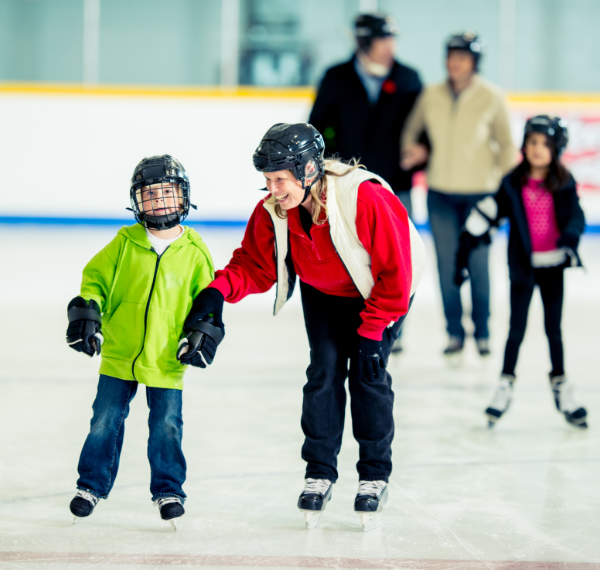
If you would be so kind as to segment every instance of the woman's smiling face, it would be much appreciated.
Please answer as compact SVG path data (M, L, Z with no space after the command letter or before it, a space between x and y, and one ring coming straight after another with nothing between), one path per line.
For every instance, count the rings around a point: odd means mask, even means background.
M272 172L264 172L267 190L277 199L277 202L283 210L290 210L302 204L305 193L301 181L297 180L291 170L283 170ZM306 201L311 199L309 194Z

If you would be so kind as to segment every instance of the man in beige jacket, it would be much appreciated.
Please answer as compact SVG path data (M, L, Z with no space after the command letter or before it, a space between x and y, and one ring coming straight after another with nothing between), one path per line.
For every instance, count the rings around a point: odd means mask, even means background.
M428 199L429 218L437 254L440 283L449 339L449 343L443 354L453 357L459 356L463 349L465 333L462 323L462 307L459 288L454 282L455 261L461 229L471 208L484 197L497 191L502 176L513 166L515 157L507 109L500 91L477 75L482 43L472 31L451 37L447 45L447 61L448 79L445 83L428 87L418 99L408 120L402 136L402 167L406 170L428 161L427 175L429 188ZM469 265L473 310L474 334L479 352L483 357L489 354L488 332L489 302L488 245L473 251ZM430 143L430 148L418 143L421 133L426 133Z

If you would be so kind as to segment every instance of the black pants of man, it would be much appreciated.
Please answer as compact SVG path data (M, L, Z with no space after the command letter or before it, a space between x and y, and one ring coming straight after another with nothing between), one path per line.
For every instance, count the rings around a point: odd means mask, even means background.
M564 374L563 347L561 329L561 322L564 291L564 265L556 267L534 269L534 281L531 285L511 284L510 295L511 311L509 336L506 344L503 373L514 375L519 349L524 337L527 323L528 311L535 286L539 286L541 296L544 308L545 331L548 338L552 367L551 376L558 376Z
M310 349L310 364L307 370L307 381L303 390L304 394L301 423L305 438L301 456L307 463L306 478L325 479L335 482L338 478L337 457L341 447L346 403L345 379L349 377L353 434L359 445L359 459L357 466L360 480L388 480L392 468L391 457L391 445L394 433L393 408L394 396L391 385L391 377L387 371L372 383L348 373L348 361L352 348L356 345L357 331L362 322L360 313L364 307L364 299L327 295L301 281L302 302ZM393 343L404 321L402 316L398 322L384 331L383 340L384 353L387 361Z

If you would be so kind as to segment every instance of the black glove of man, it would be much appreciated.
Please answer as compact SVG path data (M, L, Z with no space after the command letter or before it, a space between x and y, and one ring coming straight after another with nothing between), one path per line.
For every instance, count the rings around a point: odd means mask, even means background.
M69 346L76 351L85 353L90 357L100 354L101 346L103 342L103 337L101 333L101 317L99 305L94 300L90 300L88 304L82 297L78 296L71 301L68 306L68 311L69 325L67 331L66 339Z
M223 339L225 334L224 325L222 321L222 314L224 302L224 296L216 289L209 288L203 290L194 301L192 309L184 324L184 331L189 334L180 341L176 358L183 364L204 368L213 362L218 346Z
M463 231L460 236L459 244L459 248L456 256L456 260L454 280L455 284L460 287L469 277L468 266L469 259L471 252L482 244L487 244L491 243L489 232L484 234L481 236L474 236L467 231Z
M577 248L579 240L579 236L570 232L564 231L560 236L557 241L557 247L560 248L565 247L574 250Z
M351 366L354 370L354 376L359 379L365 378L369 382L373 382L384 375L386 365L383 350L382 341L376 341L357 335L357 341L354 353L351 357Z

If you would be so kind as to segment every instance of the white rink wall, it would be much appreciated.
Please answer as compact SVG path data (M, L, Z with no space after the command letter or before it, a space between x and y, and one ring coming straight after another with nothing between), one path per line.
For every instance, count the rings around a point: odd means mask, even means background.
M2 118L1 155L6 166L3 170L4 199L0 214L0 221L15 221L20 218L50 221L55 218L69 218L65 222L86 219L130 219L128 188L133 168L142 157L169 152L181 161L190 175L193 202L199 210L191 213L189 221L245 222L261 196L262 178L253 168L251 156L264 132L276 122L298 122L307 120L312 102L310 91L277 97L272 93L241 96L217 94L206 95L149 94L141 91L129 93L85 93L82 89L47 91L41 88L28 91L6 90L0 84L0 114ZM523 124L527 117L542 112L561 114L569 119L571 140L565 158L580 184L580 193L589 224L595 229L600 225L600 97L555 97L540 94L539 98L512 96L510 102L515 144L520 145ZM425 193L420 180L414 196L416 223L426 222Z

